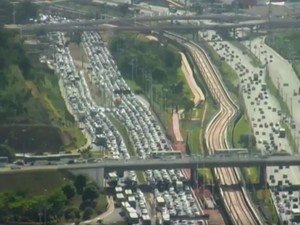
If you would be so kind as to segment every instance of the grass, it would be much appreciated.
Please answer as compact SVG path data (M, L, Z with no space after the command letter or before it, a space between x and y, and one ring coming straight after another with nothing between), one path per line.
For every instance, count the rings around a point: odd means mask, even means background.
M125 80L129 87L133 92L141 90L140 86L134 81L126 79L127 80Z
M243 134L248 134L252 132L251 129L248 119L248 117L244 114L239 120L235 126L234 128L233 135L234 147L238 148L242 148L243 147L239 141L240 141L240 136Z
M270 218L267 218L271 220L270 222L273 224L279 224L278 217L275 207L273 203L272 197L271 195L271 191L267 189L268 190L258 190L256 193L256 195L257 199L261 201L266 209L267 209L270 215Z
M260 178L259 169L256 167L247 167L249 168L244 168L245 175L248 179L247 180L252 184L258 184L259 182L259 176Z
M35 195L44 194L45 189L49 190L53 190L70 181L70 176L67 172L39 170L40 171L24 171L20 172L20 171L16 172L12 171L8 173L0 173L0 192L18 189L22 189L27 191L31 195Z
M202 153L202 149L200 149L200 142L199 138L200 134L200 129L201 131L200 127L196 127L196 128L190 131L189 132L189 137L188 142L191 152L191 154L198 154ZM197 122L200 123L200 121Z
M0 173L0 192L17 191L26 191L29 197L39 195L43 195L48 194L55 190L61 188L65 184L67 184L73 181L73 175L67 171L61 170L41 170L37 171L17 171L19 172L11 171L8 173ZM107 207L107 200L105 194L100 194L97 199L97 203L94 208L95 212L94 216L105 211ZM80 195L76 195L68 204L66 208L71 206L79 208L82 202L82 198Z
M87 142L87 140L79 129L70 127L71 128L63 128L62 131L62 136L63 142L65 146L65 151L70 151L78 148L85 145ZM65 140L67 141L64 141Z
M112 123L117 129L120 133L123 138L124 141L127 148L128 152L131 157L135 157L136 155L136 151L135 153L134 148L129 138L129 135L126 129L126 128L119 120L114 117L110 115L109 114L109 118ZM142 171L137 171L137 177L139 182L142 183L146 183L145 177Z
M188 96L186 97L192 100L193 100L193 93L189 86L184 74L182 70L180 69L182 68L178 68L177 71L177 75L184 83L183 87L184 89L184 93Z
M124 141L129 153L131 157L135 156L135 152L131 142L129 138L129 134L128 134L125 126L117 119L111 115L108 116L109 119L112 123L117 129L120 133L123 138Z
M300 55L300 48L299 31L294 30L294 31L277 32L276 34L272 34L272 36L268 36L265 40L266 44L270 45L273 49L285 58L289 60L294 58Z
M213 184L213 176L210 169L208 168L201 168L203 169L198 169L198 176L203 177L201 178L205 180L202 181L205 181L205 184L209 184L209 185Z
M91 4L88 3L86 4L77 3L69 0L65 0L67 1L63 1L55 3L56 5L60 5L68 7L73 9L78 10L85 13L93 16L96 17L97 13L98 15L102 14L109 15L109 16L124 17L119 8L117 7L106 4L95 3ZM129 13L125 16L127 17L131 17L133 16L133 12L127 12Z

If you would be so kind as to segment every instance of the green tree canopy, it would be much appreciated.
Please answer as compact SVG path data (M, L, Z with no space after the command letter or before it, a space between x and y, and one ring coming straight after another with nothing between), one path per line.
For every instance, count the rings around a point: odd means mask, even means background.
M62 187L62 189L64 193L68 200L72 199L75 195L76 193L76 189L74 185L72 184L74 183L69 183L71 184L67 184Z
M36 18L38 14L38 6L30 1L23 1L16 5L16 22L19 23L28 23L29 19L32 18Z
M76 219L79 219L80 217L80 213L79 209L74 207L69 207L71 208L67 208L65 211L65 218L66 220L70 220L72 221Z
M74 186L75 184L76 189L78 194L82 194L83 190L86 185L87 181L87 178L83 175L79 175L75 177Z
M67 201L67 198L62 190L57 190L50 194L50 195L47 199L47 203L49 208L48 210L51 214L56 216L57 217L61 217L63 214L63 210L65 205Z
M9 162L13 162L15 159L15 153L14 149L9 146L4 144L0 144L0 156L8 157Z
M93 201L95 199L99 196L99 187L93 182L89 183L88 183L84 189L82 195L82 200L84 201L89 200Z
M82 218L83 220L87 220L90 219L94 212L94 211L91 207L87 207L84 211Z

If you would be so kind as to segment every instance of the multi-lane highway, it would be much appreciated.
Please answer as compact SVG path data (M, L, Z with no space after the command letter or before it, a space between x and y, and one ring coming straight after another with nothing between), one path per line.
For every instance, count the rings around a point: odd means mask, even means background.
M218 75L204 51L196 43L190 42L192 43L185 43L186 47L191 53L203 75L207 86L211 89L213 97L219 104L219 109L213 118L206 131L206 136L207 146L211 154L213 154L215 149L222 149L230 147L227 142L227 128L238 108L233 102L229 96ZM229 186L225 188L221 188L221 192L224 198L224 202L228 213L231 217L233 224L263 224L257 214L244 192L242 188L238 189L231 189L232 185L236 186L239 182L240 178L236 169L220 168L215 170L217 176L222 186Z
M233 102L226 91L216 72L203 51L196 44L188 44L188 47L192 53L197 62L205 71L203 75L209 88L211 88L214 97L219 104L219 109L206 130L206 138L208 150L213 154L214 149L222 149L230 147L227 142L227 129L236 112L238 107ZM221 188L221 192L223 195L228 214L231 215L232 222L235 224L262 224L262 223L255 213L247 198L241 189L232 189L229 187ZM215 170L217 178L219 179L221 184L227 186L235 185L239 183L240 178L235 168L220 168Z

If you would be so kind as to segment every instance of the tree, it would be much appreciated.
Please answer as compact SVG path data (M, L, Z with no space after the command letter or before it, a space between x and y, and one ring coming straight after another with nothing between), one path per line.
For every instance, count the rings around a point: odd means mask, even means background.
M67 184L63 186L62 189L64 193L68 200L72 199L75 195L76 193L76 189L74 185L72 184Z
M93 215L94 211L91 207L87 207L84 211L82 218L84 220L86 220L91 219L89 218Z
M82 195L82 200L84 201L89 200L93 201L95 199L99 196L99 190L98 186L94 183L89 183L84 189Z
M119 9L122 15L122 16L126 16L129 11L129 4L127 3L121 3L123 4L119 4Z
M55 215L57 219L63 215L63 210L65 205L67 201L67 199L63 191L61 190L57 190L50 194L50 195L47 200L48 207L49 207L48 211L49 211L51 215Z
M27 22L30 18L36 18L38 14L38 9L37 5L29 1L22 1L22 2L16 5L16 19L18 23L23 23Z
M80 217L80 213L79 209L78 209L74 207L69 207L71 208L67 208L65 211L65 214L64 215L66 220L72 220L72 221L76 219L79 219Z
M252 134L241 134L239 139L239 143L245 148L251 147L254 148L256 147L256 139L254 135ZM251 150L250 148L249 150Z
M79 176L76 176L74 183L75 186L78 194L82 194L82 192L84 188L85 187L87 182L87 178L86 177L82 175L77 175Z
M9 162L13 162L15 158L15 155L14 151L15 153L14 149L9 146L4 144L0 144L0 156L8 157Z

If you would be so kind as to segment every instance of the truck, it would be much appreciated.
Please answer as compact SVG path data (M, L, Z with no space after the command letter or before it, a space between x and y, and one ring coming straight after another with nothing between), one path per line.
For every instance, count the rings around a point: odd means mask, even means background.
M176 191L177 191L179 192L183 190L183 182L181 181L176 181Z
M151 220L149 216L150 215L142 215L142 219L141 217L142 221L142 225L151 225Z
M163 225L171 225L170 215L167 213L163 213L162 216Z
M136 212L132 212L131 214L130 212L128 219L130 224L139 224L139 218Z
M121 206L121 203L125 201L125 196L121 193L117 193L116 196L116 203L115 201L116 206Z
M165 203L164 198L159 196L159 197L156 198L156 205L159 209L160 208L165 206Z
M136 200L134 196L128 196L128 201L131 207L136 208Z
M286 134L286 132L284 128L280 128L279 131L279 138L285 138Z

